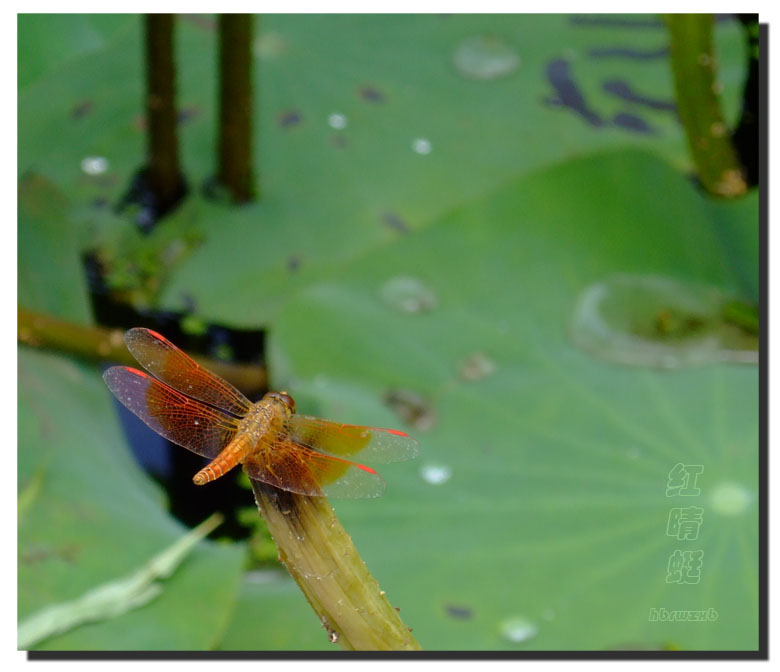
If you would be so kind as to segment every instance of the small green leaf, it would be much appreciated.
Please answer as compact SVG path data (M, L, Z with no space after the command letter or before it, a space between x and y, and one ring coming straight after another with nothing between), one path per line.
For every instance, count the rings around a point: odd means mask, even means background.
M185 535L146 564L130 575L94 588L75 600L48 606L25 619L18 627L18 648L28 649L50 636L63 633L82 624L116 617L149 602L163 592L163 587L155 580L168 578L194 546L220 524L221 516L215 514Z

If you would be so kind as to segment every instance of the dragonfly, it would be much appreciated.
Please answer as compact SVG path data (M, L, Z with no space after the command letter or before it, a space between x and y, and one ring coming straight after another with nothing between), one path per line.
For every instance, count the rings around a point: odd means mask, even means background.
M352 460L355 456L370 463L385 463L411 459L418 454L419 443L407 433L398 430L339 423L296 413L295 400L285 391L271 391L254 404L230 383L204 368L159 333L145 328L133 328L125 333L124 339L129 351L146 371L124 366L115 366L106 370L103 377L109 389L125 407L161 436L211 461L192 478L195 485L204 485L222 476L241 463L249 478L301 495L352 498L377 497L385 490L385 480L372 468Z

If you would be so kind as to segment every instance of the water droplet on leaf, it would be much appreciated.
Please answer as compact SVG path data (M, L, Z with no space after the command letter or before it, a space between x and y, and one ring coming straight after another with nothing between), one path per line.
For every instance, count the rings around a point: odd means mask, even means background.
M385 282L381 288L380 293L382 300L388 305L402 312L415 314L430 311L437 307L438 302L436 293L418 279L410 276L396 276Z
M748 508L754 498L751 492L740 484L732 482L726 482L718 485L714 488L710 498L710 502L714 510L719 514L730 516L743 514Z
M432 148L431 142L428 139L424 138L415 138L412 143L412 148L414 152L423 155L431 154Z
M334 113L328 116L328 123L331 128L339 130L346 128L347 124L347 118L342 114L338 113Z
M88 175L99 175L107 172L109 165L109 161L105 157L95 156L89 156L82 159L81 164L80 163L82 171Z
M495 36L481 35L467 38L460 43L453 54L453 61L456 68L462 75L473 79L488 80L499 78L507 75L514 71L520 64L520 58L516 51L503 39Z
M502 623L500 628L502 636L511 643L516 644L525 642L534 637L538 632L538 626L528 619L524 617L514 617L506 620Z
M282 54L286 46L285 42L282 37L275 33L263 31L254 41L252 47L254 56L263 59L273 59Z
M440 485L450 480L452 473L451 468L445 465L437 464L427 464L422 467L420 471L422 478L427 482L434 485Z

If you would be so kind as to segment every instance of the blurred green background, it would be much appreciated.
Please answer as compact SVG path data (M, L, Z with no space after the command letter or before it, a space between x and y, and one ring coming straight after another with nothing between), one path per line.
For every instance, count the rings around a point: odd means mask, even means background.
M332 502L365 561L425 650L757 649L758 643L758 370L749 351L725 345L716 313L723 300L758 301L758 192L729 202L708 197L694 183L685 136L674 111L666 27L656 16L258 16L253 41L258 202L238 207L207 200L199 188L214 172L217 52L214 16L179 16L176 27L181 159L192 192L184 203L147 236L114 209L144 158L142 23L138 15L20 15L19 20L19 306L88 325L93 319L80 254L96 250L110 286L142 309L187 310L195 322L266 331L270 386L291 391L301 410L341 421L404 428L421 441L418 460L382 468L388 492L377 500ZM19 347L19 619L133 572L187 530L168 512L165 494L135 462L99 368L60 354ZM324 631L292 580L277 566L249 570L247 542L201 541L152 601L122 615L75 628L37 644L40 649L332 650ZM738 120L746 63L743 30L735 20L723 19L715 27L722 105L730 126ZM666 568L675 551L704 551L698 583L672 582ZM667 496L669 475L677 463L702 468L694 496ZM695 506L704 511L694 540L669 535L672 510ZM651 609L717 611L717 621L650 621ZM669 316L682 322L682 332L634 336Z

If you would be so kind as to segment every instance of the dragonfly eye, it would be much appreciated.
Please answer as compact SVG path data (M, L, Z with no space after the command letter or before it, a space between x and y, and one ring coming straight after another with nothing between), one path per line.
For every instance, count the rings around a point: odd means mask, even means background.
M284 391L280 392L271 392L267 395L270 397L278 400L285 405L288 410L291 414L295 413L296 406L294 399Z

